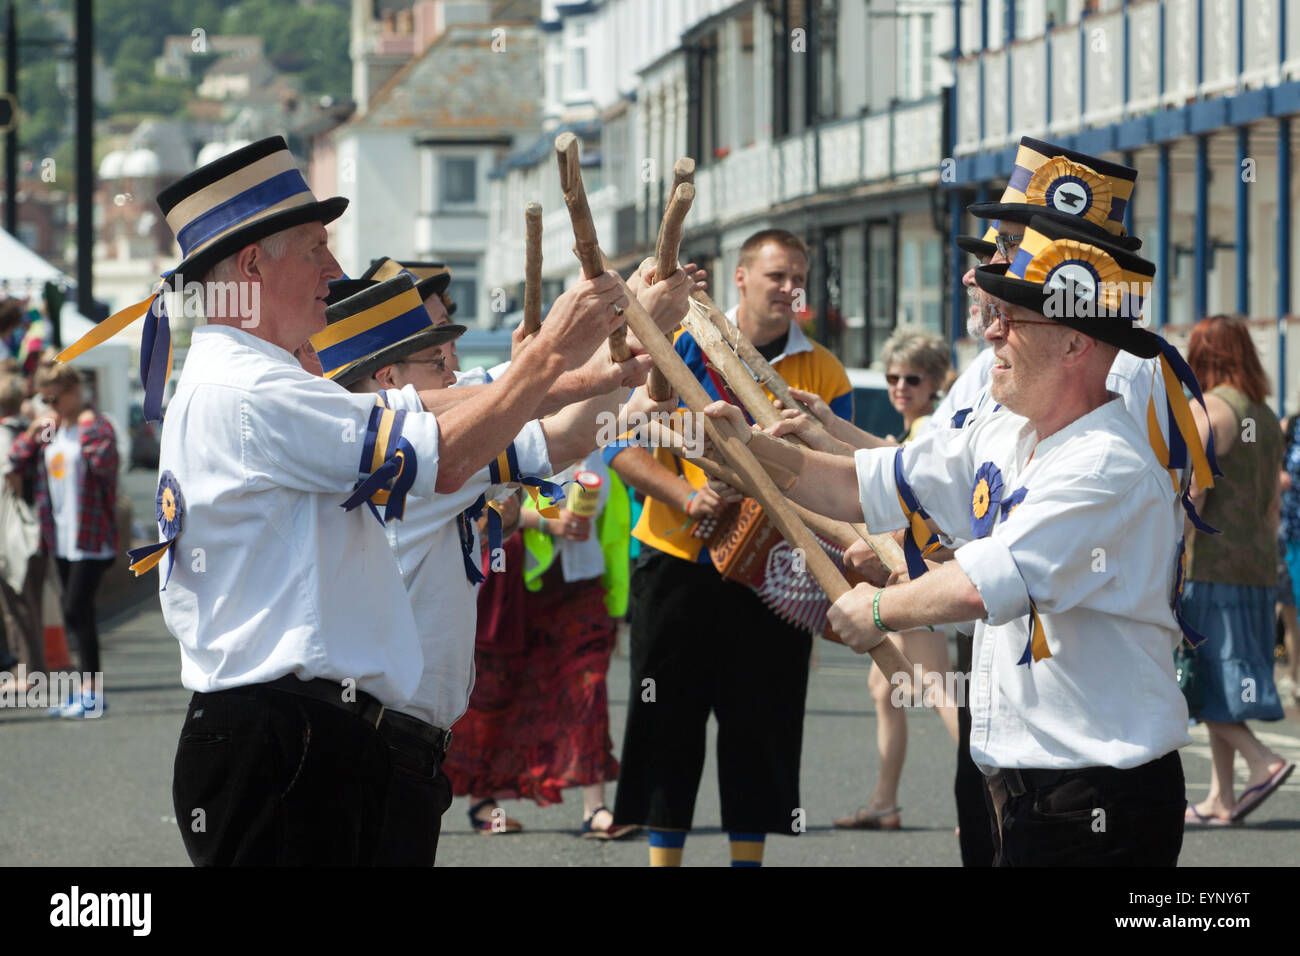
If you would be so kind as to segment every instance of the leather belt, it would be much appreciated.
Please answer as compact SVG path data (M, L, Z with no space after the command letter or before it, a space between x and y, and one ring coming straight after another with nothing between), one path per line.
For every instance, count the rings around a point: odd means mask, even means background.
M355 700L347 700L344 696L345 690L341 684L322 678L304 681L291 674L266 683L266 687L308 698L332 705L351 714L377 729L386 711L386 707L366 691L354 690Z
M378 729L387 738L397 735L407 735L415 738L435 751L440 759L445 756L450 747L452 736L451 731L440 728L426 722L394 710L385 710L383 717Z

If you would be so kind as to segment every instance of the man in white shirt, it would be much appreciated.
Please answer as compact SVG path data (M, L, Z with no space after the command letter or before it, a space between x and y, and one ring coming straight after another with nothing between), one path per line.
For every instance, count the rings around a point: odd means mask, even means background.
M542 332L497 394L464 402L441 415L387 410L301 368L292 351L324 327L325 297L341 271L328 249L324 225L342 213L346 199L314 200L281 136L230 153L163 190L158 202L180 242L184 259L167 281L204 278L211 303L221 286L246 291L233 315L208 314L208 326L196 330L161 436L159 516L164 542L137 554L136 567L160 563L164 618L181 645L182 682L194 692L175 761L173 801L187 851L196 864L365 864L374 859L389 774L388 750L376 728L385 707L405 705L416 689L423 664L413 615L382 529L361 500L386 498L388 515L400 514L403 496L455 491L494 457L483 449L504 446L534 414L543 383L584 362L620 321L625 298L613 274L582 281L558 298ZM147 397L169 363L166 318L151 311L145 329ZM410 310L389 321L412 321Z
M1000 865L1174 865L1181 845L1184 786L1177 748L1187 743L1186 706L1173 674L1172 652L1181 636L1173 610L1181 513L1172 483L1119 398L1106 390L1107 375L1119 348L1145 358L1160 353L1158 337L1130 323L1142 303L1123 297L1150 280L1154 266L1115 246L1083 239L1050 221L1033 219L1026 233L1024 262L980 267L976 281L993 299L997 320L984 332L996 355L991 387L999 408L901 447L858 451L853 461L782 444L752 441L750 447L771 463L803 472L786 493L801 503L842 519L863 517L873 532L908 526L911 512L927 516L950 538L960 532L968 540L949 561L903 584L880 589L862 583L834 604L829 618L837 633L858 652L868 651L890 630L975 619L971 754L990 779ZM709 414L734 415L717 404Z
M543 421L529 421L489 466L476 473L456 492L409 499L402 521L384 525L414 613L425 664L417 687L408 704L386 710L379 729L391 746L392 772L376 862L382 865L433 866L442 816L451 801L451 787L441 767L452 738L449 729L466 710L473 679L478 551L467 509L480 512L496 488L523 477L546 477L559 468L595 449L602 416L616 416L626 391L646 374L642 363L630 363L622 377L593 375L585 387L591 394ZM356 394L380 393L387 408L421 412L421 395L450 385L444 349L459 332L446 322L446 311L427 308L426 325L416 333L396 339L368 327L364 333L370 352L331 373L333 380ZM330 328L356 319L364 309L383 310L394 300L384 290L401 291L401 283L388 282L330 306L326 314L330 326L312 341L323 355L332 355L325 341ZM684 315L690 282L675 283L676 297L659 299L661 324L670 325ZM645 410L656 408L639 388L636 393ZM502 382L485 385L491 394L502 391ZM616 370L603 346L605 364Z

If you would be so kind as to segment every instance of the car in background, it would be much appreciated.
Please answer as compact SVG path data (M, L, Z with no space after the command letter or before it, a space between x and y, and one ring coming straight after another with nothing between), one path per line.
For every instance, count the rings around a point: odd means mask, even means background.
M890 401L884 373L869 368L847 368L847 372L853 392L854 410L854 424L871 434L881 437L898 435L903 429L902 415L895 409Z

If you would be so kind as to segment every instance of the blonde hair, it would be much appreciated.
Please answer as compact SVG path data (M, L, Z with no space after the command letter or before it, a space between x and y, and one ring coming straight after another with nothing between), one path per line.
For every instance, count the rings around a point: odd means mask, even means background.
M882 350L882 362L886 374L895 362L906 363L917 369L921 375L929 380L936 391L942 388L950 367L948 351L941 337L932 333L901 329L895 331L884 344Z

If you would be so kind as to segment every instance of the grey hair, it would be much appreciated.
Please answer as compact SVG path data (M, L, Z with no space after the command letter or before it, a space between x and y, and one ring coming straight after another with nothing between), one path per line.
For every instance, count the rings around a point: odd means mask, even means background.
M249 245L257 245L265 255L273 261L282 258L288 250L289 241L288 230L282 230ZM214 264L204 278L204 282L226 282L236 280L236 260L243 248Z
M936 390L941 389L950 366L948 350L940 336L915 330L900 329L894 332L884 344L882 350L882 363L886 372L894 362L905 362L917 369L921 375L930 380Z

